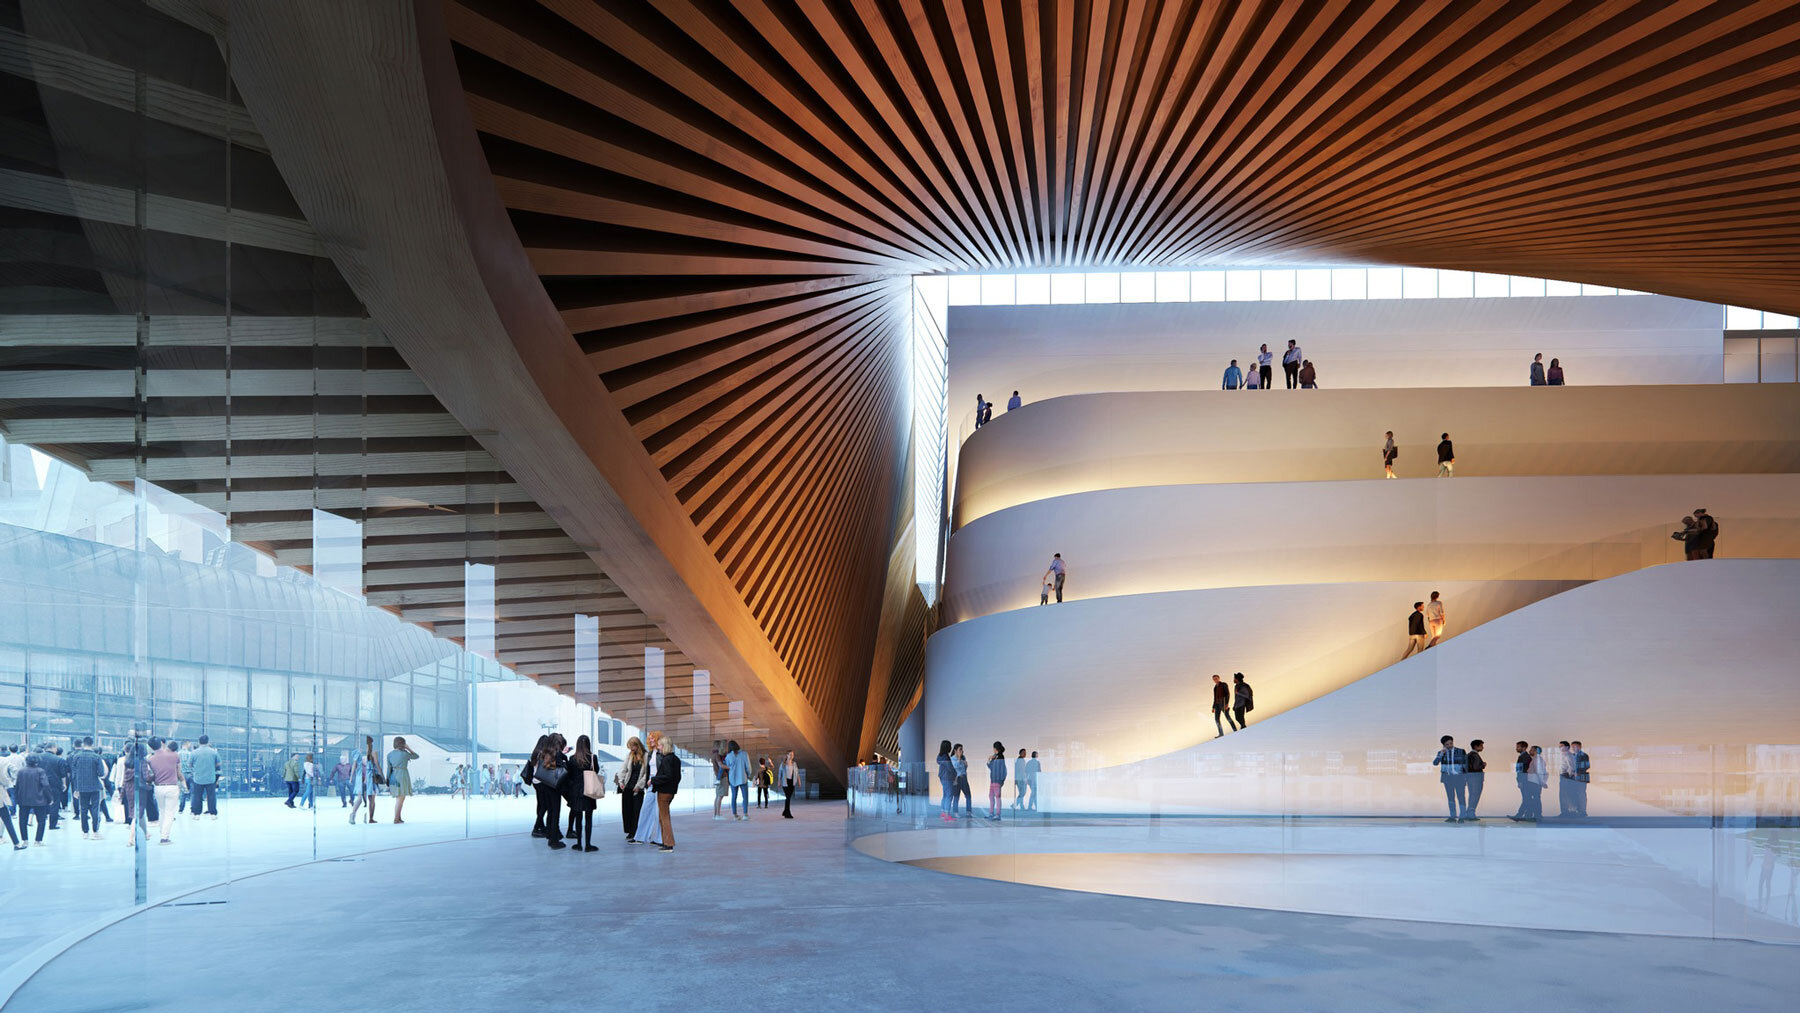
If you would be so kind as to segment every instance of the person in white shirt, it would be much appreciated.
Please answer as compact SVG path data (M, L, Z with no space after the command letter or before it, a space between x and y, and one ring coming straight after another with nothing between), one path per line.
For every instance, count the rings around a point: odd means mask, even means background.
M1446 622L1445 606L1440 599L1440 592L1432 591L1425 608L1425 612L1429 638L1425 647L1435 646L1439 641L1443 633Z
M1056 602L1060 604L1063 600L1063 592L1066 572L1066 568L1060 553L1055 553L1051 562L1045 574L1044 580L1053 584Z
M1282 360L1286 381L1286 389L1296 389L1298 385L1298 374L1303 361L1302 351L1295 340L1290 339Z
M1250 390L1260 389L1260 385L1259 378L1260 372L1258 368L1254 366L1244 371L1244 381L1243 388Z
M1273 357L1268 348L1267 344L1262 344L1256 359L1256 371L1260 374L1260 389L1269 389L1272 385L1272 365Z

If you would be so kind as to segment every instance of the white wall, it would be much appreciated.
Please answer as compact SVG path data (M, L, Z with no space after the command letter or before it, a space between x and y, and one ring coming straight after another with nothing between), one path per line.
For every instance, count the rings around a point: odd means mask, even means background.
M1382 434L1393 429L1402 452L1395 472L1405 478L1435 475L1435 445L1441 432L1452 432L1460 476L1763 473L1800 471L1800 385L1356 390L1257 393L1205 391L1089 394L1038 402L1001 417L962 445L956 481L957 524L1024 502L1096 489L1199 483L1317 481L1379 477Z
M945 623L1038 604L1041 577L1053 552L1061 552L1068 568L1066 600L1202 588L1366 581L1592 580L1683 558L1683 546L1669 538L1684 513L1703 505L1721 522L1718 556L1800 558L1800 474L1745 475L1581 476L1382 480L1151 486L1084 492L1026 503L983 516L959 529L949 542L943 613Z
M1335 634L1342 641L1371 622L1357 596L1382 584L1349 588L1235 589L1116 599L1001 614L953 627L933 637L926 695L927 736L983 744L996 738L1045 752L1045 790L1052 806L1066 811L1429 812L1441 799L1429 768L1417 764L1443 733L1488 740L1490 757L1504 762L1516 738L1551 746L1559 739L1582 739L1598 760L1591 814L1627 815L1684 811L1684 801L1729 796L1727 814L1789 811L1800 771L1763 770L1756 747L1800 744L1800 623L1800 560L1714 560L1657 567L1582 586L1498 617L1427 652L1385 668L1358 657L1369 674L1283 712L1276 695L1367 649L1350 642L1315 662L1299 660ZM1250 729L1214 740L1205 683L1213 667L1244 670L1258 691ZM1510 774L1488 777L1492 812L1517 805ZM1262 675L1283 652L1291 656L1287 676Z
M1227 361L1251 362L1260 343L1277 354L1275 378L1280 385L1279 353L1293 337L1315 365L1322 388L1522 386L1534 352L1560 358L1573 385L1721 383L1723 379L1723 312L1717 305L1658 295L1590 297L952 307L949 312L949 411L953 443L980 392L1002 407L1014 388L1029 402L1075 393L1219 388Z

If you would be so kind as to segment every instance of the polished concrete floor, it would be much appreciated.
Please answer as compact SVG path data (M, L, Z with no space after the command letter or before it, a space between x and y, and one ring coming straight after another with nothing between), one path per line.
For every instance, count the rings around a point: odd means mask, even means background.
M511 1010L542 1006L656 1010L867 1009L881 1010L1252 1009L1735 1009L1789 1009L1800 979L1796 949L1765 944L1380 921L1116 897L961 877L878 860L847 847L842 805L813 802L787 822L772 808L746 824L685 815L677 821L678 850L664 855L608 833L598 853L552 852L524 835L405 848L257 876L193 898L221 903L153 909L100 932L53 961L20 989L7 1009L40 1013L95 1010Z

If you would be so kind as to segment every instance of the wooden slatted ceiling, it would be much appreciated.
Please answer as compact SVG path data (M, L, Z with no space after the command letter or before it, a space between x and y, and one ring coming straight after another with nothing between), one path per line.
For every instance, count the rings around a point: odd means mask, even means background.
M1046 266L1318 261L1397 263L1553 277L1796 312L1800 302L1800 6L1787 2L1504 2L1414 3L1152 0L446 0L444 9L473 120L521 239L569 328L816 708L853 723L873 634L900 434L905 273Z
M313 505L361 521L366 600L459 643L465 639L464 559L496 565L496 658L519 672L635 724L669 729L700 749L717 729L762 752L773 746L716 691L696 703L691 662L449 415L366 317L360 311L286 192L243 105L160 79L92 52L0 24L0 87L15 99L0 114L18 166L0 171L0 232L13 254L0 283L0 434L78 464L95 480L129 482L139 476L228 518L232 538L264 550L280 564L311 569ZM129 166L132 158L106 146L136 114L140 111L170 142L204 134L205 173L231 153L240 187L231 196L269 211L224 206L220 181L155 171L141 214L133 190L85 179L79 174L107 157ZM599 615L598 689L576 685L573 614ZM268 303L258 305L241 275L232 316L211 284L228 259L250 270ZM660 707L646 697L645 648L662 650L666 689ZM72 140L58 114L79 121L82 141ZM138 272L147 279L143 296L131 296ZM55 244L23 241L34 234L61 237ZM159 21L164 38L183 29ZM257 260L259 249L289 254Z

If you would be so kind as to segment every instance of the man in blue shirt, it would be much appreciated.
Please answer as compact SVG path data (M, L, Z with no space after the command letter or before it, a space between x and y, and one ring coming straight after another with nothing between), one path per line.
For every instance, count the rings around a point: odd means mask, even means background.
M1229 390L1239 389L1242 385L1242 375L1236 359L1232 359L1228 367L1224 372L1222 389Z
M201 814L202 798L206 803L206 816L217 819L217 785L220 769L219 755L216 749L210 746L209 737L203 734L198 741L198 746L191 751L189 759L192 785L191 796L191 816L197 820Z
M1022 400L1019 391L1015 390L1012 394L1007 403L1007 410L1010 411L1022 407Z
M1445 792L1449 808L1449 816L1444 822L1459 822L1463 817L1470 815L1467 803L1465 774L1467 762L1465 751L1454 746L1453 736L1445 735L1440 739L1441 747L1431 763L1440 770L1440 780Z
M728 742L728 751L725 757L725 768L729 779L731 807L734 820L746 820L750 818L749 808L750 804L749 789L750 770L748 758L734 739ZM743 800L743 813L739 816L738 805L740 794Z

